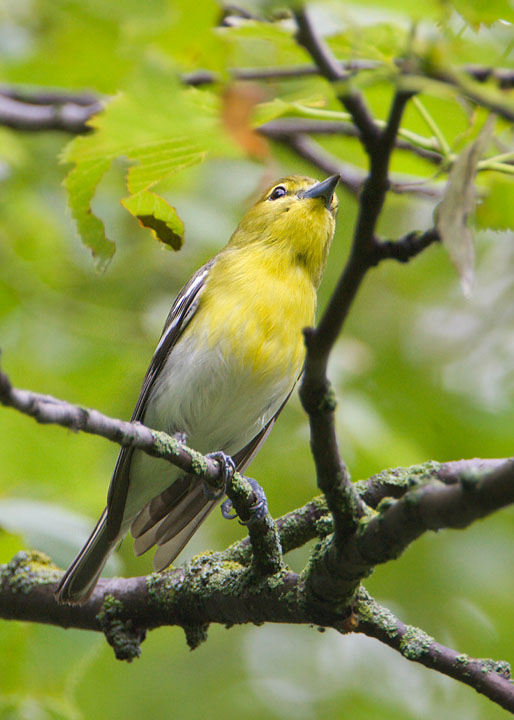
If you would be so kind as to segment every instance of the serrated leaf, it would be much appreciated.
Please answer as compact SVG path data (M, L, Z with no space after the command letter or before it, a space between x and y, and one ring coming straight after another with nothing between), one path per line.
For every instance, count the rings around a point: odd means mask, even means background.
M88 162L84 161L78 164L69 173L64 182L68 195L68 202L72 216L77 224L77 228L83 242L91 251L98 269L103 270L114 254L115 246L113 242L107 239L103 223L92 213L91 204L97 185L110 166L111 160L107 159L96 158Z
M127 186L131 195L140 195L136 200L126 198L123 204L159 239L177 249L182 242L183 228L181 221L168 203L153 192L145 192L185 168L203 161L207 154L231 156L240 154L224 132L220 120L220 101L211 91L181 86L175 75L152 67L142 69L129 91L117 95L102 112L91 119L92 133L75 139L66 148L62 159L75 165L66 179L70 208L84 242L92 251L98 264L103 267L114 254L114 244L106 238L103 223L92 213L91 202L98 184L114 158L123 157L132 162L127 173Z
M141 226L149 228L155 238L177 251L183 246L184 226L174 207L170 205L161 197L149 191L142 191L136 194L123 199L121 203L129 212L137 218Z
M480 158L489 141L493 128L495 120L494 116L490 116L476 140L465 148L454 163L451 170L443 199L436 210L436 227L452 261L459 272L462 288L465 295L469 296L472 288L474 269L474 252L472 235L467 223L468 217L474 207L475 195L473 182Z

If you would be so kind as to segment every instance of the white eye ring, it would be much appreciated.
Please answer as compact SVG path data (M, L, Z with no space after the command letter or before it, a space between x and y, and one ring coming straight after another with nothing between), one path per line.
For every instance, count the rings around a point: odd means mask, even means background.
M287 191L285 187L281 185L279 185L273 189L269 196L269 200L272 201L282 197L287 194Z

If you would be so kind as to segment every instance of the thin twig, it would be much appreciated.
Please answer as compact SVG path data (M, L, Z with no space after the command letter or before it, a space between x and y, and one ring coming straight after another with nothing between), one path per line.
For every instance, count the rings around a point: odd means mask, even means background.
M376 262L386 259L393 259L403 263L407 262L413 258L432 244L440 241L439 231L433 228L422 233L415 231L409 233L395 241L385 240L378 242L376 248Z
M256 128L257 132L271 139L281 140L298 135L341 135L360 138L360 134L357 128L351 123L340 121L328 121L303 118L280 118L266 123ZM396 141L396 148L411 152L436 165L440 165L442 161L441 153L421 147L399 137Z
M305 47L313 59L321 74L330 82L341 83L349 78L342 70L339 63L334 57L320 35L315 31L307 11L304 7L295 13L298 29L296 37L298 43ZM363 145L370 154L379 138L379 130L365 103L363 96L351 88L347 88L338 93L338 98L350 114L361 135Z
M338 173L341 178L341 184L353 194L359 195L366 178L365 171L341 160L327 151L307 135L295 134L289 137L285 137L280 141L298 155L326 173L332 175ZM413 194L423 200L432 201L443 196L444 189L442 185L424 182L406 176L394 175L391 181L390 190L396 194Z
M320 75L320 68L314 64L306 64L304 65L255 68L230 69L229 73L234 79L243 81L274 80ZM498 68L476 65L466 65L458 69L479 82L485 82L489 80L495 80L501 89L510 89L514 87L514 70L506 68ZM380 67L381 63L376 61L363 59L355 59L353 60L337 60L341 73L342 79L347 79L359 72L373 70ZM200 70L182 75L182 81L186 84L196 86L220 82L222 78L219 74L205 70ZM404 69L404 59L397 59L395 63L399 69Z
M244 81L275 80L320 75L319 67L312 64L294 66L272 67L240 69L236 68L230 70L229 74L236 80ZM374 69L380 65L375 60L352 60L340 61L339 66L343 77L349 77L361 71ZM199 86L218 82L222 79L219 74L203 70L199 70L181 76L182 82L188 85Z
M365 172L354 166L344 162L324 149L317 143L306 135L294 134L291 137L282 137L282 142L289 147L298 155L312 164L324 172L331 175L336 174L340 175L342 185L353 194L358 195L365 179Z

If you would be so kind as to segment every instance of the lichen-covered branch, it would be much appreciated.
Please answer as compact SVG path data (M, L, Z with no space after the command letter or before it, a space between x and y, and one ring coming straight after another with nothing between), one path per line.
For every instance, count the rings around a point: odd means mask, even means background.
M184 444L177 438L162 432L153 430L139 423L126 422L108 417L97 411L73 405L50 396L14 388L6 374L0 371L0 403L28 415L43 424L57 424L73 430L98 435L124 446L135 447L154 457L164 459L219 491L226 490L238 513L242 513L242 519L247 521L252 515L252 507L256 500L253 486L244 476L236 472L232 477L228 486L224 489L224 475L222 463L211 457L205 456ZM262 572L273 572L281 566L281 550L273 520L267 510L256 520L252 520L249 533L250 542L255 551L255 560Z
M146 577L101 579L89 601L83 606L57 605L53 593L61 572L45 557L38 553L20 552L9 563L0 567L0 616L6 619L30 621L102 632L112 646L118 659L131 661L140 655L140 646L148 630L165 625L183 627L189 647L194 648L205 640L210 622L230 625L245 623L280 622L311 624L319 624L319 618L309 613L309 606L304 602L302 577L285 569L270 577L255 576L250 569L217 553L206 554L177 569ZM354 603L351 616L343 621L336 616L327 619L326 625L342 632L361 632L390 646L411 661L418 662L468 685L510 711L514 708L514 686L510 681L510 668L506 662L471 658L438 643L421 630L405 625L388 610L382 607L361 587Z
M311 558L307 581L311 586L322 607L327 608L339 603L344 605L355 593L361 580L367 577L377 565L395 559L415 540L428 530L438 530L444 528L464 528L473 522L493 512L514 502L514 459L507 459L492 469L484 469L479 467L462 469L454 474L450 483L429 482L407 492L400 499L385 498L379 503L376 513L361 520L356 532L347 538L344 543L336 543L333 536L326 537Z
M377 639L401 653L403 657L449 676L470 686L510 712L514 712L514 686L512 682L511 668L507 662L490 659L476 659L458 652L439 643L420 629L403 623L387 609L379 605L362 587L358 594L354 609L356 624L356 631Z
M428 529L461 527L514 501L514 465L512 461L494 461L494 471L490 470L492 462L476 460L443 465L433 464L395 471L355 485L350 482L336 447L323 457L318 448L336 441L330 416L332 406L328 403L319 413L311 412L314 424L313 439L319 480L330 509L330 519L320 499L278 521L278 537L270 514L262 516L250 533L255 569L266 576L282 572L281 546L286 552L317 536L326 537L314 553L303 577L307 603L312 603L323 616L343 612L360 582L377 565L399 555L407 545ZM218 462L182 445L177 439L142 426L109 418L96 411L86 410L51 397L13 388L5 374L0 373L0 402L24 412L42 423L56 423L72 429L100 435L121 444L131 444L154 456L163 458L217 487L222 480ZM254 489L247 479L236 473L230 493L234 503L242 503L238 511L250 513L255 500ZM241 544L227 550L227 560L248 564L248 545ZM370 517L363 498L373 506L383 497L376 516ZM391 499L403 493L397 501Z

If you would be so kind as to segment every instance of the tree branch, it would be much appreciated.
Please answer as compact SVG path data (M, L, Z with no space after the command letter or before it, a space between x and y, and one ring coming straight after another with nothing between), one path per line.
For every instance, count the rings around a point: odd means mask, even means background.
M365 172L359 168L344 162L335 156L329 153L317 143L306 135L298 134L274 138L280 141L301 157L328 174L339 174L341 178L341 184L353 194L359 195L366 178ZM402 194L406 193L418 195L422 199L426 198L431 200L442 197L444 190L443 186L432 183L420 182L409 177L396 175L391 182L390 190L395 193Z
M312 164L324 172L331 175L335 174L339 174L341 179L341 184L354 195L358 194L365 179L365 173L360 169L352 165L345 163L338 158L330 154L314 141L305 135L298 134L294 134L288 137L284 136L280 140L298 155Z
M330 447L325 460L320 460L317 443L337 442L332 428L326 428L327 413L331 410L329 396L326 408L322 409L319 427L323 432L318 436L316 413L310 413L314 423L313 442L319 481L334 521L335 536L328 539L307 574L319 588L313 593L322 599L328 592L332 597L346 598L375 565L396 557L415 539L428 529L462 527L514 501L514 461L460 461L455 464L433 464L389 471L362 484L351 484L343 464L332 465L334 458L339 462L337 448ZM220 463L179 443L177 439L139 424L114 420L94 410L86 410L49 396L13 388L5 374L0 372L0 402L29 415L41 423L53 423L105 437L122 445L132 445L155 457L160 457L215 486L220 486ZM261 547L253 546L253 552L262 554L282 545L286 551L319 534L326 535L333 530L324 519L321 532L318 523L327 512L319 499L280 520L278 524L279 538L267 520L259 528L256 536ZM239 511L250 513L256 499L252 485L236 472L232 495L233 501L249 503ZM366 508L361 496L375 505L382 497L396 496L415 486L399 499L378 506L379 516L362 518ZM227 551L231 558L246 555L242 544ZM282 565L274 560L266 572L280 572ZM306 530L305 525L314 525L317 530ZM434 479L445 481L434 485Z
M254 556L254 563L261 573L274 573L282 566L280 545L273 520L267 510L255 518L253 508L260 500L249 480L236 471L225 488L222 463L202 454L180 442L177 438L166 433L153 430L141 424L112 419L97 411L73 405L50 396L13 388L6 374L0 371L0 403L30 416L41 424L58 424L72 430L98 435L124 446L138 448L151 456L166 460L185 472L202 480L217 490L226 491L243 521L251 520L249 527L249 536Z
M287 79L319 75L321 69L315 64L304 64L306 65L240 69L233 69L229 72L234 79L244 81ZM468 75L479 82L495 81L501 89L510 89L514 87L514 70L507 68L497 68L478 65L466 65L458 70ZM342 79L348 79L359 72L373 70L381 66L381 63L371 60L336 60L340 70ZM222 78L215 72L200 70L182 76L182 81L189 85L198 86L220 82ZM397 66L402 68L404 62L401 58L395 61ZM445 77L439 77L443 82Z
M230 70L230 74L235 80L246 81L286 79L320 75L319 68L311 63L306 65L256 68L241 69L235 68ZM375 61L353 59L355 60L338 61L342 77L350 77L360 71L374 69L380 65ZM186 85L199 86L218 82L222 79L218 74L208 71L201 70L182 75L182 80Z
M83 606L58 605L53 592L60 573L42 554L20 552L6 565L0 566L0 616L6 619L29 621L104 632L118 659L131 660L140 655L140 646L148 629L177 625L184 628L189 646L193 649L206 639L208 625L213 622L227 624L274 622L312 623L302 599L301 577L288 571L269 579L261 578L256 584L245 568L232 561L226 562L216 553L195 559L182 568L148 576L125 579L101 579L89 601ZM508 663L489 659L474 659L443 646L417 628L405 625L388 610L382 607L361 587L351 617L343 622L333 619L330 625L342 633L359 632L383 642L400 653L408 660L420 663L470 686L504 708L512 711L514 707L514 690Z
M388 184L388 172L390 156L394 147L404 108L411 94L399 91L394 96L387 123L381 132L369 114L361 96L346 91L340 98L358 127L364 146L370 157L370 173L363 186L359 214L350 258L317 328L305 332L307 352L304 375L300 391L301 402L309 416L311 435L311 446L316 465L318 484L327 497L327 503L334 518L335 533L324 552L312 561L307 586L314 600L320 599L323 604L346 603L358 585L350 587L330 578L331 567L344 547L346 539L351 536L366 511L356 494L338 449L334 420L335 402L326 374L328 358L352 302L366 272L374 263L373 254L376 250L375 227L384 202ZM299 28L297 39L311 54L323 75L332 81L340 81L340 72L332 55L312 26L306 11L302 9L296 15Z
M342 71L341 67L321 37L315 30L306 9L303 8L295 13L298 29L296 37L298 43L303 46L312 57L320 72L329 82L340 84L348 79L348 75ZM338 93L338 98L350 114L361 135L363 144L370 155L379 137L380 132L365 103L363 96L359 93L349 88L345 88L342 92Z
M362 522L353 535L343 523L338 531L338 512L348 512L348 500L338 499L337 492L346 489L346 483L332 483L327 476L326 496L331 505L331 515L322 497L278 520L279 539L265 522L259 531L262 546L256 550L255 538L243 540L223 552L196 558L182 568L142 578L100 580L90 600L83 606L57 605L53 592L62 573L39 553L19 553L9 564L0 567L0 617L102 631L119 659L131 660L138 656L147 630L163 625L180 625L185 631L188 644L193 648L205 639L209 623L287 622L323 625L345 631L357 630L384 642L411 659L468 684L509 710L514 698L505 663L467 658L435 642L421 631L404 625L360 589L349 620L345 591L354 589L373 564L387 561L428 528L461 527L514 500L514 461L476 460L442 464L433 463L388 471L351 486L356 496L378 507L379 516ZM182 446L177 449L175 439L136 424L127 423L45 396L13 388L5 374L0 374L0 401L44 423L53 422L70 428L98 434L122 444L131 443L150 453L166 458L171 444L173 458L186 472L195 470L189 463L200 466L197 474L218 475L217 463ZM303 574L297 575L275 561L277 543L287 551L318 535L325 536ZM252 503L251 488L244 478L233 486L232 502ZM320 601L335 591L331 604L320 611ZM251 563L250 542L255 556L259 552L261 561ZM330 473L333 469L320 465L319 474ZM334 519L335 536L327 537ZM271 561L266 568L261 565L267 554ZM332 552L335 547L338 564L334 566ZM238 509L243 516L249 505ZM404 496L395 502L390 498Z
M494 511L514 503L514 458L505 461L493 470L467 469L454 476L454 482L449 485L430 483L408 492L395 501L386 498L379 505L375 516L361 520L359 528L342 543L338 543L332 538L327 538L320 549L317 558L311 564L309 581L313 586L315 595L322 600L325 606L352 596L361 580L368 576L377 565L397 558L415 540L428 530L438 530L444 528L463 528Z
M356 631L377 639L399 652L407 659L421 664L466 684L507 710L514 713L514 687L512 683L510 666L507 662L488 659L475 659L455 651L439 643L418 628L404 624L387 609L382 607L361 587L354 609L357 623Z
M377 242L376 249L376 263L386 259L393 259L403 263L407 262L434 243L440 241L440 236L437 229L433 228L422 233L415 231L409 233L395 241L388 240Z
M360 134L356 126L348 122L339 121L317 120L306 118L285 117L272 120L256 128L257 132L270 139L283 140L300 135L341 135L360 138ZM409 151L436 165L440 165L443 159L442 155L436 149L432 150L422 147L398 136L394 145L399 149Z
M84 104L73 101L48 104L36 103L30 103L9 97L3 93L0 93L0 124L19 130L30 131L53 130L64 131L76 134L88 131L87 121L93 115L101 110L103 106L101 102L97 101L90 104Z

